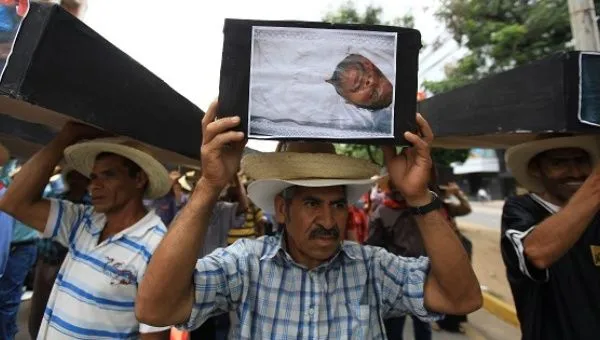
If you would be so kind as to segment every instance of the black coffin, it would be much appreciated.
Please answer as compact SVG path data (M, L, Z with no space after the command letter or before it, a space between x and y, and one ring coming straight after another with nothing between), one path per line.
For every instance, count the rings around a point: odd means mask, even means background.
M596 82L600 82L600 68L595 66L600 60L600 55L577 52L569 52L559 54L482 80L476 83L435 96L419 103L419 109L431 124L436 136L435 146L449 148L465 148L478 147L503 149L533 139L539 134L551 132L600 133L600 128L580 122L579 117L582 91L580 91L580 66L583 58L583 74L592 81L582 87L593 93L590 102L600 98L600 91L593 91ZM591 106L589 102L583 106Z
M23 23L8 64L0 83L0 139L15 156L26 157L50 140L67 120L77 120L117 134L128 136L150 146L162 162L194 166L198 165L201 136L200 128L203 111L179 94L151 72L57 5L49 5L33 2L29 12Z

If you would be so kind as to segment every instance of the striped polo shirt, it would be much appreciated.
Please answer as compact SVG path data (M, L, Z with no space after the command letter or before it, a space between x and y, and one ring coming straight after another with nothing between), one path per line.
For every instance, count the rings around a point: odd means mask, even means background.
M132 226L98 243L103 228L106 222L106 215L95 212L93 207L72 203L68 201L52 199L50 212L45 231L45 237L50 237L69 249L51 292L37 339L138 339L141 333L149 333L167 329L148 326L138 322L134 314L134 302L138 285L141 281L151 256L166 232L166 228L159 217L152 211Z

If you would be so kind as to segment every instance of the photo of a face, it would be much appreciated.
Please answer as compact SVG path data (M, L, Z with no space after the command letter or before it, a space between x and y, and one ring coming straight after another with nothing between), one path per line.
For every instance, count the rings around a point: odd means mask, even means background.
M263 26L253 26L250 71L248 113L248 134L249 138L272 139L288 138L319 139L356 139L389 138L394 136L394 110L396 71L396 51L397 33L353 30Z
M359 54L351 54L338 64L331 78L325 81L334 86L337 93L351 103L358 107L373 110L378 110L383 109L391 105L393 97L393 86L377 66L367 58Z

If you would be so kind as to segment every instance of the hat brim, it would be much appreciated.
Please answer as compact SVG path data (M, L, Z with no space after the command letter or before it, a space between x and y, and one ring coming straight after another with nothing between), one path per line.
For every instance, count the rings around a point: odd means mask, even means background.
M126 145L119 144L105 139L102 141L88 141L72 145L66 148L64 152L64 157L67 164L85 176L89 178L98 154L105 153L111 153L119 155L132 161L138 165L146 173L149 182L145 194L145 198L154 199L161 197L167 194L171 188L172 184L167 170L159 161L147 153Z
M248 195L252 202L266 213L271 215L275 214L274 200L277 195L287 188L294 186L311 187L321 187L342 186L346 186L346 193L348 202L356 202L365 193L369 191L376 178L356 180L342 179L319 179L297 180L263 179L257 180L250 183L247 189Z
M510 148L505 152L505 161L516 180L523 187L531 192L540 193L545 190L541 180L529 174L529 163L535 156L543 152L554 149L571 148L579 148L585 150L589 155L594 166L600 162L600 136L574 136L570 137L551 138L524 143Z

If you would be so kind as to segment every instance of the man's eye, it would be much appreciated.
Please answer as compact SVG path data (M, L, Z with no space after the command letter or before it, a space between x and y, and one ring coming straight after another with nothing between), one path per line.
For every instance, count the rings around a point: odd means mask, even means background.
M314 208L318 206L318 202L317 201L313 201L310 200L306 201L304 203L305 206L310 208Z
M345 202L339 202L334 204L334 208L339 209L347 209L347 203Z

